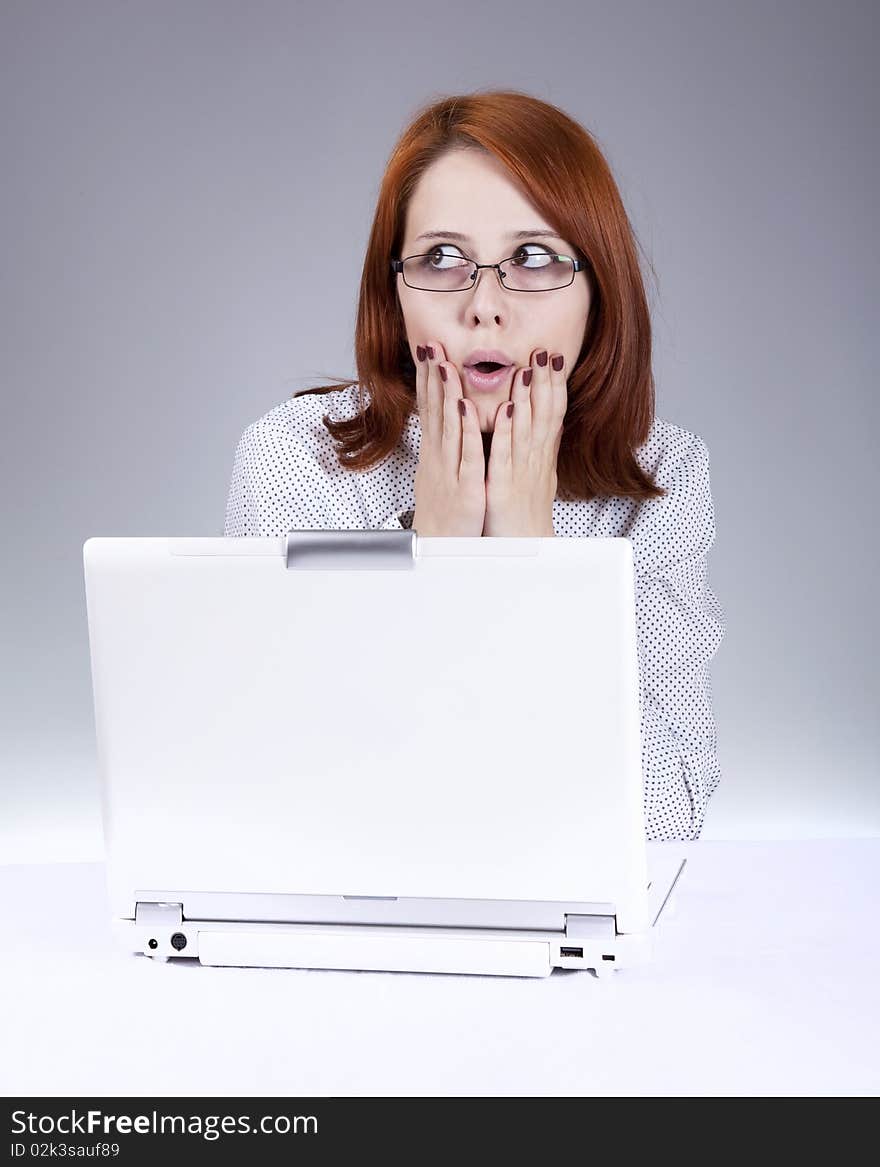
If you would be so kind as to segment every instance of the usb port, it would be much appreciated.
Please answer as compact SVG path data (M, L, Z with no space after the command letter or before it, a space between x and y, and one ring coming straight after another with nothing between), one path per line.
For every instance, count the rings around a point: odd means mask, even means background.
M560 957L583 957L583 947L560 947Z

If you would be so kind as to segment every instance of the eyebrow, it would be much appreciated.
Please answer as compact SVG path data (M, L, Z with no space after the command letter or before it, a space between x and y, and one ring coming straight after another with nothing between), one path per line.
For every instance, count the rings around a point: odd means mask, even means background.
M432 230L424 233L416 237L415 241L444 238L467 243L473 242L469 237L459 232L439 230ZM510 233L507 238L513 240L517 240L536 237L546 237L560 240L563 238L551 230L545 229L520 230Z

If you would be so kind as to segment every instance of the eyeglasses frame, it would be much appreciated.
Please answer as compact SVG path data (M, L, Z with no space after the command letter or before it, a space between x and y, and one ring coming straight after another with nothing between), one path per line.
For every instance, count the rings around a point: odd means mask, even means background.
M516 257L516 253L494 264L478 264L473 260L463 255L473 267L470 289L466 286L456 289L433 289L417 288L407 283L403 274L403 265L407 260L433 254L434 249L426 253L418 253L399 259L394 259L390 261L392 271L403 276L405 285L413 290L420 290L432 292L451 293L462 291L472 290L476 283L480 269L487 268L495 269L500 286L507 291L528 293L561 290L572 285L577 272L586 269L586 261L577 259L571 256L549 253L552 258L560 258L570 260L572 265L572 278L567 284L548 289L522 289L510 287L504 283L501 265L508 262Z

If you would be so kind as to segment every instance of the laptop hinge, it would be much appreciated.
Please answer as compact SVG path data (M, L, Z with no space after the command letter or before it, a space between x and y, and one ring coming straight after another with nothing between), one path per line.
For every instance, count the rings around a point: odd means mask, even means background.
M585 940L613 940L616 935L616 916L610 915L582 915L565 913L565 931L567 939L574 941Z
M182 925L183 919L182 904L169 902L136 902L135 909L135 923L138 927L155 928L174 928Z
M286 567L292 570L344 570L359 569L374 570L415 569L417 532L409 529L397 530L309 530L291 529L286 536Z

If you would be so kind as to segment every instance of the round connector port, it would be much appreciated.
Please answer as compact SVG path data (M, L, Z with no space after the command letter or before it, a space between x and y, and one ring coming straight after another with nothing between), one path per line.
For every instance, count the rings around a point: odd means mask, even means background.
M184 934L178 932L171 936L171 945L178 951L182 950L187 945L187 940Z

